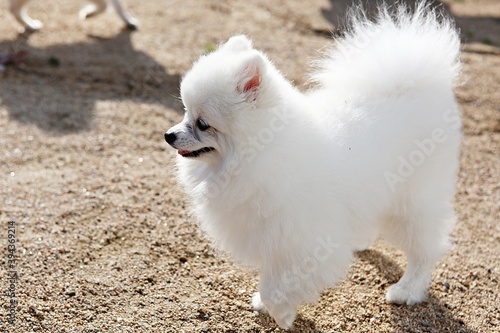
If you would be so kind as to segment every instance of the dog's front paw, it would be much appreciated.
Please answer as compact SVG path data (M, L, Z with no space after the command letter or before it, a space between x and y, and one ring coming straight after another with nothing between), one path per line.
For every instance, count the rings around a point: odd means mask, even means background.
M282 329L288 330L292 326L296 316L296 309L286 304L282 304L276 305L273 302L269 301L262 300L261 296L262 295L258 292L253 295L252 300L252 305L255 310L260 312L269 314Z
M391 303L412 305L420 303L426 300L427 296L427 290L420 290L416 288L410 288L412 287L404 284L398 283L389 287L386 296L386 300Z
M281 312L275 316L271 315L274 319L276 322L282 329L287 330L291 328L296 317L296 311L293 309L289 309Z
M267 311L264 304L261 299L260 293L258 292L254 294L252 298L252 305L254 309L255 310L263 313L267 313Z

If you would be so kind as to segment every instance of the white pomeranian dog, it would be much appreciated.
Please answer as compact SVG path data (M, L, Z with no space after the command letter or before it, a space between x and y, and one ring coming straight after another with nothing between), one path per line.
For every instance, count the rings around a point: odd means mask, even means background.
M111 2L120 17L126 24L129 29L136 29L138 26L138 20L125 11L120 1L121 0L87 0L91 3L82 8L79 14L81 19L84 19L104 12L108 7L108 2ZM10 10L12 14L23 27L31 31L35 31L41 29L43 25L39 20L32 19L27 12L27 5L30 0L10 0Z
M323 289L332 286L345 275L355 251L367 248L376 238L381 237L402 249L407 256L408 266L398 283L389 287L386 298L390 302L412 305L425 300L433 269L439 259L449 247L449 236L455 217L452 203L459 164L459 147L461 139L461 120L452 89L460 69L458 33L450 19L442 17L426 3L420 3L413 12L400 5L392 15L383 6L376 22L369 22L362 10L353 16L349 32L337 41L326 57L318 61L312 77L317 85L304 94L287 81L263 53L253 48L250 40L244 36L234 36L212 53L201 57L181 81L181 95L186 111L183 121L165 133L165 140L178 151L178 179L192 199L193 210L201 225L217 247L229 253L243 264L256 266L260 272L260 286L252 301L255 309L267 311L282 328L291 328L300 304L316 300Z

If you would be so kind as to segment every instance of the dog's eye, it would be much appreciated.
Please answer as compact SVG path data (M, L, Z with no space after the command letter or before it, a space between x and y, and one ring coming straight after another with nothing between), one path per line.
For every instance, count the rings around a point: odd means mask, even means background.
M209 126L204 120L200 118L200 119L197 120L196 123L197 128L202 131L205 131L210 128L210 124Z

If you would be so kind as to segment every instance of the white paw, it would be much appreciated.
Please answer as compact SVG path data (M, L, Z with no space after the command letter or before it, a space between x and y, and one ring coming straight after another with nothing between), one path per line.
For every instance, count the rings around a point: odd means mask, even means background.
M80 20L84 20L100 13L102 10L100 12L97 6L93 4L89 4L85 6L80 10L79 15Z
M281 328L286 330L292 327L294 321L296 317L296 309L285 304L274 305L272 302L267 302L262 300L259 291L253 295L252 300L252 305L254 309L263 313L268 313L275 321Z
M125 21L126 24L128 29L133 30L134 30L138 29L139 25L139 21L136 19L132 17L128 17Z
M288 311L283 311L276 315L277 316L272 316L276 322L282 329L287 330L291 328L296 317L296 311L294 310L286 310Z
M427 290L421 290L414 288L413 289L409 286L398 283L389 287L386 296L386 300L391 303L413 305L419 303L426 300L427 296Z
M43 26L42 22L38 20L30 20L29 22L27 21L24 22L26 26L26 29L30 31L35 31L40 30Z
M261 299L260 293L258 292L254 294L252 298L252 305L254 309L255 310L263 313L267 313L267 311L264 304Z

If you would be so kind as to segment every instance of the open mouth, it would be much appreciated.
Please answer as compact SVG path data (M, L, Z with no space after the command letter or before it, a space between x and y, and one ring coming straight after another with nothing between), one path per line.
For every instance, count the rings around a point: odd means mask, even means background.
M215 150L215 148L211 147L206 147L195 151L179 150L178 153L179 154L184 157L197 157L205 153Z

